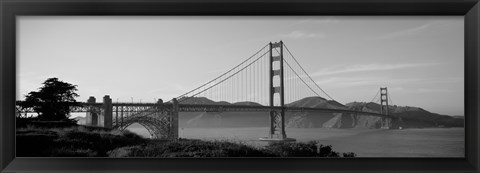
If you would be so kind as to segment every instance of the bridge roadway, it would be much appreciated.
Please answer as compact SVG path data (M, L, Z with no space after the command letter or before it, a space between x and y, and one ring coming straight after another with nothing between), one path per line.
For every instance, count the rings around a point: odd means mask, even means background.
M179 104L179 112L268 112L272 110L280 110L284 108L277 106L272 107L268 106L242 105L229 105L197 104ZM118 108L123 110L123 112L127 112L154 111L160 109L170 109L173 107L173 103L168 102L160 104L156 103L111 103L114 111ZM344 109L313 108L303 107L284 107L286 112L310 112L333 113L344 113L362 115L366 115L382 117L387 117L384 115L379 113L371 112L367 112ZM80 105L71 107L71 112L88 112L91 107L102 108L103 103L93 103L78 102ZM21 112L26 113L24 112L34 113L33 109L27 109L25 110L18 110ZM18 106L21 101L17 101Z

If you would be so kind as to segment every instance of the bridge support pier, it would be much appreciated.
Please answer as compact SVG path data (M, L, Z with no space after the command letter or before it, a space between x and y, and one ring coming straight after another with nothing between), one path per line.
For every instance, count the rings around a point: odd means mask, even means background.
M104 112L103 116L101 116L103 121L102 121L100 126L107 128L112 128L113 122L113 113L112 100L109 95L105 95L103 99L103 106Z
M101 110L100 112L100 108L94 106L90 106L88 111L86 115L86 123L84 123L88 126L95 126L108 128L112 128L113 126L113 110L112 101L109 95L105 95L103 99L103 104L101 108L102 110L103 108L103 115L102 112ZM95 103L96 101L95 97L91 96L90 96L86 103Z
M86 120L85 124L88 126L98 126L98 115L95 111L93 106L91 106L86 114ZM96 101L95 97L92 96L91 95L87 101L87 103L95 103Z
M172 110L170 116L170 136L169 134L170 139L175 140L179 139L178 138L179 119L179 103L177 99L175 98L173 98L172 101L173 105Z
M392 125L392 118L388 117L382 117L381 120L381 128L384 129L391 129Z
M274 139L284 139L286 138L284 118L285 114L284 110L279 111L273 110L271 111L270 112L270 118L271 124L269 132L269 138Z
M274 110L270 111L270 122L269 133L268 137L266 137L260 138L260 141L273 142L291 142L296 141L295 139L291 138L287 138L287 136L285 130L285 110L283 109L281 110Z

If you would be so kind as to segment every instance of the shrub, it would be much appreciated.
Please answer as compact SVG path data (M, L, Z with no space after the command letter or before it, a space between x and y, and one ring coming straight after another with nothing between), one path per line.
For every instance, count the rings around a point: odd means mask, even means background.
M356 154L352 152L346 152L348 153L343 153L343 157L356 157Z
M109 152L109 157L258 157L275 156L262 150L257 149L246 145L233 143L222 141L211 141L189 140L185 140L181 140L173 141L167 141L153 140L147 144L142 146L126 147L118 148L114 150Z
M330 145L325 145L327 146L321 145L319 147L319 151L318 156L321 157L339 157L339 153L332 150L332 146Z
M45 134L33 133L17 133L16 138L16 156L19 157L34 157L49 156L50 152L53 148L52 141L59 137L58 136L54 134L49 133Z
M119 147L138 145L146 142L146 140L139 136L130 132L109 131L108 129L84 127L83 125L78 127L60 128L49 129L32 127L17 129L17 156L21 157L44 156L81 156L90 157L94 156L99 157L106 157L108 152L109 151ZM35 141L35 144L30 144Z
M72 147L73 148L66 148L54 149L50 154L55 157L94 157L98 155L98 153L92 150L88 149L76 149Z
M271 143L265 147L266 150L275 155L282 157L340 157L339 152L334 152L331 145L325 145L319 144L315 141L310 141L305 143L301 142L289 142L291 143L281 142ZM346 153L342 153L342 157L355 157L357 154L350 152Z
M294 156L301 157L313 157L317 155L316 150L317 148L315 144L309 143L302 143L296 142L286 143L280 142L276 142L274 143L270 143L265 149L281 157L290 157Z

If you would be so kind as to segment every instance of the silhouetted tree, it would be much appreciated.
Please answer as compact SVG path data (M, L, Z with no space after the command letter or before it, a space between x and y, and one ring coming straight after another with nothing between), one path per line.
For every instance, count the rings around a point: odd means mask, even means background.
M33 91L27 94L25 101L21 107L31 107L34 111L38 113L38 119L45 121L55 121L68 120L68 116L70 112L70 107L78 104L74 98L80 96L74 91L77 91L77 85L72 85L72 84L61 81L54 77L55 78L50 78L43 82L44 86L40 87L38 91Z

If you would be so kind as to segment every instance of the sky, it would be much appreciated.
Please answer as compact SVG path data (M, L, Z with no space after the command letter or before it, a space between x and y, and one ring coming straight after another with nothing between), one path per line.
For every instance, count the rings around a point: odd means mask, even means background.
M17 99L22 100L28 92L37 90L47 78L56 77L63 81L77 85L79 96L76 101L86 101L89 96L95 96L99 102L104 95L109 95L114 102L153 102L159 98L167 100L181 95L220 75L249 57L269 42L283 41L295 57L316 83L337 101L344 104L355 101L370 102L381 87L388 87L389 95L394 105L421 107L431 112L448 115L464 115L464 27L463 16L299 16L292 17L280 16L219 17L213 16L156 16L134 17L92 16L88 17L64 16L19 16L17 22Z

